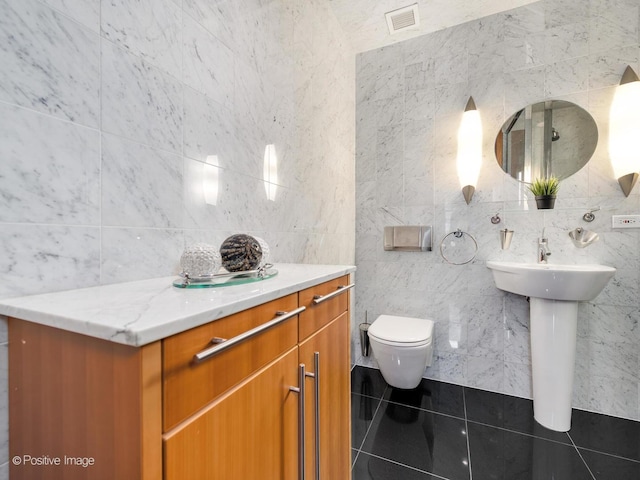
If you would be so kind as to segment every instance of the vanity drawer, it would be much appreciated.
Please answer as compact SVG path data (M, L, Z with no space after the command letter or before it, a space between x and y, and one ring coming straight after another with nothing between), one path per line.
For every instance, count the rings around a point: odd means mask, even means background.
M347 310L349 305L349 291L352 286L349 281L349 274L345 276L326 282L299 292L299 305L306 307L305 311L300 314L299 325L299 341L303 340L313 333L329 323Z
M168 431L226 391L297 344L298 336L298 316L295 315L208 358L198 361L194 360L195 355L217 345L211 341L215 338L231 339L278 318L277 312L294 312L298 307L298 294L293 294L209 323L162 340L163 404L163 431Z

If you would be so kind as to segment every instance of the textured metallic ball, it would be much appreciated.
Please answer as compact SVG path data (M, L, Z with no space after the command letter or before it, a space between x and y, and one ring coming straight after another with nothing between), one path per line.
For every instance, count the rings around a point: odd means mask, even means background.
M220 248L220 252L222 260L222 266L230 272L237 272L257 269L261 262L263 255L261 244L257 239L249 235L243 234L236 234L225 239Z
M207 244L199 243L187 247L181 257L180 262L183 272L193 278L216 274L219 270L221 265L221 258L219 253L215 247Z

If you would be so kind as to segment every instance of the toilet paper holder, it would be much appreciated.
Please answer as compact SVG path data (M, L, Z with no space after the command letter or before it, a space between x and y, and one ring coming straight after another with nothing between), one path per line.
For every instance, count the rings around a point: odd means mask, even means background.
M389 251L393 250L402 251L432 251L432 227L421 225L402 225L400 226L388 226L384 227L383 245L385 250Z

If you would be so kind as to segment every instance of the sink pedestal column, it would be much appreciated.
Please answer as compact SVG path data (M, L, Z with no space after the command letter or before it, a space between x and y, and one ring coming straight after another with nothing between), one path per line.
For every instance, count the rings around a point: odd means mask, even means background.
M534 415L535 420L546 428L556 431L564 432L569 430L571 426L572 395L575 365L576 337L578 302L542 299L531 297L530 302L530 325L532 360Z

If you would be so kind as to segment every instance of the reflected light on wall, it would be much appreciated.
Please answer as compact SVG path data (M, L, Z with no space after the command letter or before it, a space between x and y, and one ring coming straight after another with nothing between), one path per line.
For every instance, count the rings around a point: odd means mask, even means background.
M205 203L213 206L217 205L219 186L219 161L217 155L210 155L206 157L206 163L203 164L203 169L202 184Z
M470 97L466 106L459 129L458 135L457 171L465 202L469 204L473 196L479 175L482 161L482 127L480 115L477 109L472 97Z
M640 170L640 82L636 74L631 67L627 66L619 85L616 89L610 111L609 144L610 158L615 175L625 196L629 196L638 178Z
M263 177L265 185L265 189L268 200L275 201L277 188L277 183L278 179L277 174L277 157L275 147L272 143L265 146L264 161L264 166Z

